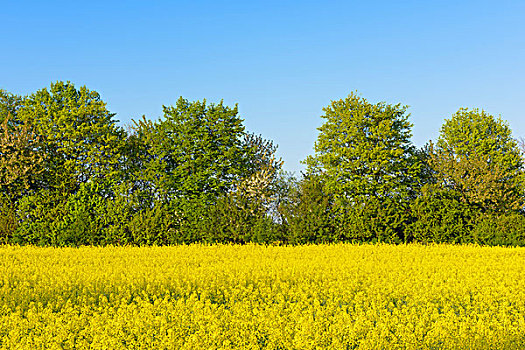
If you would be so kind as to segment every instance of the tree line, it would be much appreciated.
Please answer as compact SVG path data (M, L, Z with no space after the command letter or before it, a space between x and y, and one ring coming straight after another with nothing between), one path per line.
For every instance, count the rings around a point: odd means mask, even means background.
M330 242L433 242L525 245L525 176L523 144L514 139L506 122L479 109L461 109L444 122L437 140L417 149L411 142L411 127L407 107L399 104L371 103L354 93L326 107L313 154L305 160L306 170L297 178L282 170L283 162L276 158L277 145L246 130L237 107L179 98L174 106L164 106L162 118L153 121L142 117L127 128L119 126L99 94L85 87L76 88L71 82L57 82L26 96L19 96L0 89L0 243L64 246L93 245L157 245L199 242L244 243L248 242L296 244Z

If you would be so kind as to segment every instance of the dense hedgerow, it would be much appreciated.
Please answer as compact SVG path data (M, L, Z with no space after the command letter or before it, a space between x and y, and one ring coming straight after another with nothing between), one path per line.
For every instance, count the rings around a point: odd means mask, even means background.
M297 180L282 171L282 161L276 158L277 147L270 141L246 131L236 106L178 99L174 106L164 106L164 116L158 120L139 119L127 130L119 126L99 94L84 87L78 89L71 83L57 82L28 96L20 97L0 90L0 242L49 246L112 245L161 245L199 242L218 243L279 242L292 244L342 242L424 242L477 243L491 245L525 245L525 177L523 155L506 122L476 109L461 109L445 122L437 141L417 150L411 142L411 125L406 106L369 102L353 93L345 99L334 101L325 109L314 154L306 158L306 171Z

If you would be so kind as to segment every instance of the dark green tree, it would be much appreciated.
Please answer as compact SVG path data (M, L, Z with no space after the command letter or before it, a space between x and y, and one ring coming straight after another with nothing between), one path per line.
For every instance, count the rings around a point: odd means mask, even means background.
M333 196L325 192L323 181L321 176L314 174L305 174L301 180L293 182L290 187L288 199L281 204L280 209L283 216L283 224L287 231L287 240L291 243L319 243L334 242L339 241L341 237L336 236L336 225L333 207Z

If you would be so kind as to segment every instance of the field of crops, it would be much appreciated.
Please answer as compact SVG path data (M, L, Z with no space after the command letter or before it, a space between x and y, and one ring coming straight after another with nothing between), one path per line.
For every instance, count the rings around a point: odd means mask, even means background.
M392 348L425 349L517 349L525 347L525 249L469 246L363 245L338 244L288 247L248 245L242 246L211 246L197 245L170 247L45 248L8 246L0 248L0 347L10 349L230 349L388 349Z

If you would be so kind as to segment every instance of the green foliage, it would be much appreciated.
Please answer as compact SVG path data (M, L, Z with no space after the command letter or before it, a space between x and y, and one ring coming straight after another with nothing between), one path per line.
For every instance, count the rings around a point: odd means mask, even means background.
M465 203L478 207L483 211L493 211L501 213L522 209L525 203L525 181L524 164L516 141L512 138L509 126L499 118L497 119L483 111L476 110L461 109L449 119L445 121L435 148L431 144L430 151L430 165L434 172L437 186L455 191Z
M410 142L411 132L406 107L399 105L390 105L383 102L374 104L352 93L344 100L334 101L324 109L326 122L319 128L320 132L315 147L315 155L307 158L308 172L320 174L323 179L325 192L333 196L340 228L339 236L360 239L372 239L392 241L404 240L403 225L408 219L404 209L417 192L420 169L420 163L415 149Z
M10 196L18 214L16 231L13 235L13 240L37 244L68 245L91 244L106 244L105 231L109 226L104 212L111 196L111 186L120 182L122 158L121 152L124 148L126 139L123 130L116 125L99 94L84 87L77 89L70 83L56 82L48 89L43 89L25 98L17 99L16 108L9 107L10 113L16 112L15 117L4 119L3 135L1 145L0 169L5 169L3 180L4 193L16 193Z
M118 125L97 92L75 87L70 83L58 82L24 98L0 90L0 243L66 246L117 244L126 245L158 245L200 242L244 244L248 242L297 244L347 241L360 242L436 242L525 245L525 188L524 159L506 124L482 111L462 109L444 124L438 142L417 150L410 144L411 126L405 106L382 103L372 104L353 93L343 100L334 101L324 109L326 122L321 127L314 154L306 159L307 172L299 181L282 171L282 161L275 156L277 147L270 141L246 131L237 108L180 98L174 106L164 107L164 117L156 121L140 118L127 133Z
M154 208L148 209L143 209L134 213L129 220L125 224L127 233L120 238L113 240L114 244L154 245L174 244L185 243L191 243L192 240L184 241L179 234L174 235L174 219L176 219L169 210L166 205L159 205Z
M334 242L340 239L336 234L335 216L333 209L333 196L325 191L325 187L321 176L313 174L306 174L302 180L292 186L289 200L283 203L280 209L283 215L287 230L288 239L290 243L311 243Z
M238 113L237 107L230 108L220 103L216 105L203 102L189 102L181 97L173 107L164 107L164 119L154 122L143 119L136 122L135 129L138 138L143 144L146 151L143 162L144 169L140 175L141 179L153 187L156 195L166 200L186 199L205 196L215 197L219 194L224 193L231 187L233 181L242 175L245 168L244 160L245 151L242 144L242 138L244 134L244 127Z
M383 102L374 105L352 93L344 100L332 101L331 105L323 109L326 122L319 128L320 132L315 147L315 155L307 158L306 163L310 171L321 172L325 178L327 189L340 201L346 202L364 198L405 198L412 193L414 177L419 169L414 147L410 143L411 127L405 107L398 105L390 105Z
M431 243L465 243L472 242L471 233L476 215L476 211L461 200L459 195L453 191L440 189L430 185L424 186L420 196L411 203L410 210L414 218L413 222L408 225L406 231L411 240L418 242Z
M17 211L24 213L16 232L13 237L14 243L26 243L40 245L60 245L60 236L62 227L59 222L65 214L64 210L65 202L64 197L49 189L42 189L20 199L17 206Z
M249 242L267 243L278 240L273 222L266 214L264 208L259 201L253 200L241 194L235 193L231 193L220 197L211 205L203 205L202 202L194 201L187 203L180 227L180 232L177 236L181 242L187 243L201 241L212 243L232 243L243 244Z
M44 155L41 151L42 145L42 140L34 131L33 126L29 123L23 123L18 117L18 112L21 107L23 99L21 97L8 93L4 90L0 90L0 192L6 197L3 199L14 203L22 196L38 186L41 179L41 174L43 170Z
M16 115L17 117L17 112L22 102L22 97L12 94L4 90L0 89L0 122L4 122L7 118L13 122L17 122Z
M525 216L521 213L514 212L503 214L493 213L483 213L478 219L472 231L471 235L474 242L486 245L502 245L521 246L525 245Z
M356 202L353 206L342 207L338 208L337 224L338 236L342 237L342 241L365 242L379 242L398 243L407 242L411 239L405 235L406 225L409 223L410 217L406 208L407 204L388 198L381 199L375 198L371 198L365 202Z
M12 240L13 236L17 229L18 225L18 221L16 215L16 208L12 200L6 194L2 193L0 195L0 244L8 243Z
M221 241L242 242L251 240L255 226L268 221L266 212L271 202L278 171L283 163L274 157L276 146L258 136L246 133L236 106L232 108L219 104L208 104L204 101L190 102L181 97L173 107L164 107L164 118L156 122L143 119L135 122L134 134L130 136L135 151L130 168L135 171L132 180L135 193L139 193L140 208L148 209L163 207L171 221L169 225L161 225L168 232L164 240L173 243L204 241Z
M461 109L445 122L436 145L431 143L421 152L426 183L420 195L411 205L413 221L407 229L414 240L426 242L443 242L493 244L525 244L522 233L525 228L523 218L524 193L523 162L516 142L511 136L511 130L505 122L479 110Z
M41 174L44 169L44 164L45 159L41 151L42 143L41 139L34 133L30 125L17 123L11 117L7 117L0 125L0 187L1 193L8 197L11 201L15 201L32 189L36 188L42 180Z
M74 193L79 187L83 183L112 177L117 168L123 137L123 130L116 126L116 122L111 118L115 115L106 110L106 105L101 99L99 94L84 87L76 89L72 83L59 82L51 84L50 89L42 89L24 99L18 113L18 118L25 123L30 123L34 128L34 132L43 139L43 152L46 156L46 187L59 189L63 193Z

